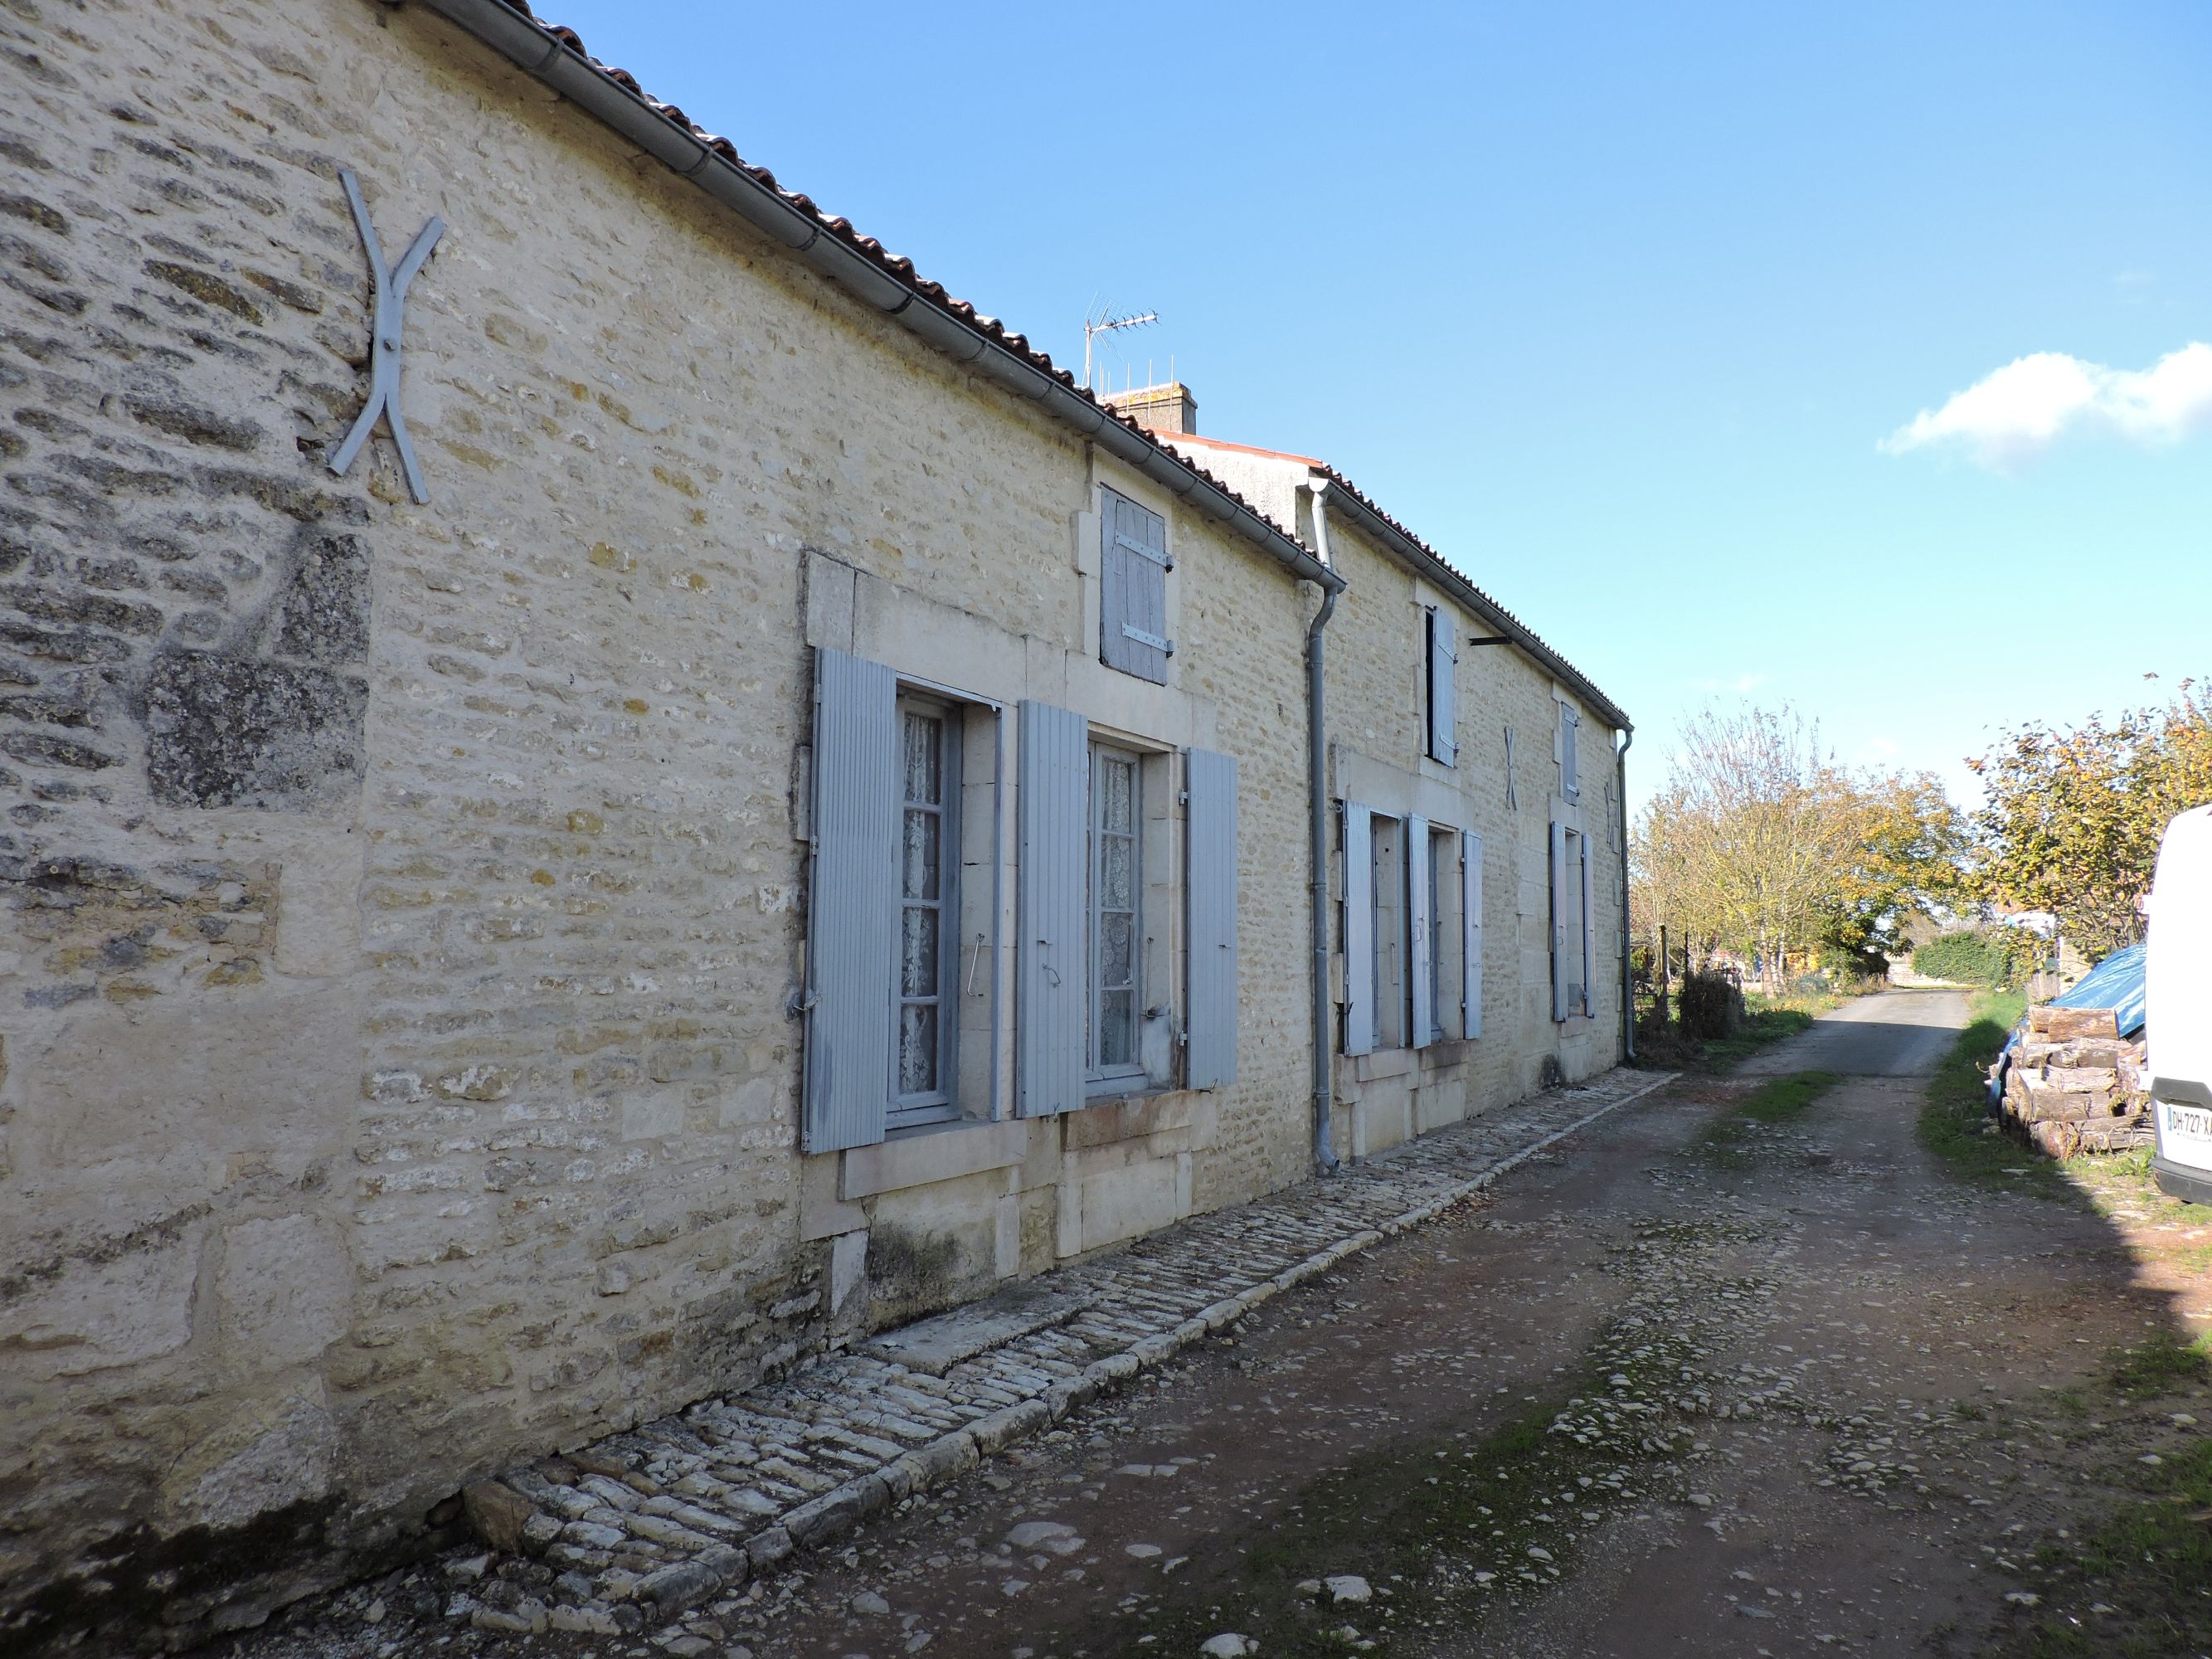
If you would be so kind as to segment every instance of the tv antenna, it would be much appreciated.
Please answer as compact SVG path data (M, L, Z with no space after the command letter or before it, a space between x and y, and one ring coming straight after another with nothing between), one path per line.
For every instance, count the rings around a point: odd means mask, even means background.
M1087 313L1085 322L1085 357L1084 383L1087 389L1092 389L1093 343L1097 337L1117 331L1139 327L1158 322L1157 312L1116 316L1110 306L1098 307L1095 317Z

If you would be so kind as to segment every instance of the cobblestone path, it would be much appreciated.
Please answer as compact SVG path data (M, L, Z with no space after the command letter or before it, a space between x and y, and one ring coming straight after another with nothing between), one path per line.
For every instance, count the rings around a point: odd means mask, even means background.
M1024 1282L984 1301L878 1336L859 1351L827 1357L782 1382L699 1404L565 1456L518 1467L474 1495L474 1512L507 1551L459 1550L380 1586L362 1586L294 1610L265 1636L235 1638L233 1652L365 1653L381 1658L452 1649L452 1632L629 1636L653 1630L663 1649L684 1656L716 1646L669 1623L803 1550L817 1549L881 1510L958 1476L1308 1278L1438 1214L1519 1163L1618 1108L1664 1086L1672 1076L1621 1070L1427 1135L1335 1176L1195 1218L1122 1250Z

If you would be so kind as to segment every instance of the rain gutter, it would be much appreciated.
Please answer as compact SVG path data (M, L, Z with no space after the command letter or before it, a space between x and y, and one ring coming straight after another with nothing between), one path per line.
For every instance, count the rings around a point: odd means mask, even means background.
M1629 825L1626 779L1626 757L1633 742L1633 729L1628 729L1617 756L1619 799L1621 904L1621 1002L1623 1023L1624 1059L1632 1061L1635 1059L1634 1028L1635 1018L1632 994L1632 938L1630 915Z
M1336 600L1336 591L1324 588L1322 602L1307 632L1306 658L1309 729L1310 902L1312 939L1311 994L1314 1161L1320 1174L1334 1174L1339 1164L1333 1150L1334 1004L1331 997L1328 849L1329 822L1323 635ZM1315 550L1324 562L1329 557L1325 500L1327 480L1316 477L1311 483L1311 508Z

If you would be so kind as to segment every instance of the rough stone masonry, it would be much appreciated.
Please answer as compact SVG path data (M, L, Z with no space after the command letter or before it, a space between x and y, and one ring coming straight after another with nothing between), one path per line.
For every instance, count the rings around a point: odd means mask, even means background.
M465 1485L777 1376L899 1320L1295 1182L1308 1168L1303 639L1315 595L1255 546L862 304L425 8L360 0L0 0L0 1647L28 1651L82 1636L179 1647L459 1532ZM812 652L830 644L1009 709L1027 697L1078 710L1164 764L1199 746L1237 757L1239 1069L1235 1081L808 1157L798 1146ZM406 300L404 407L431 500L414 502L381 432L343 477L328 462L370 394L372 283L340 172L352 170L389 255L436 213L448 229ZM1097 661L1098 501L1112 488L1163 516L1175 554L1167 684L1117 678ZM1545 1020L1498 1033L1463 1114L1525 1095L1559 1040ZM1012 981L1011 881L996 953L970 961L963 997ZM1518 939L1527 872L1498 881L1497 939ZM997 799L981 741L970 787Z
M350 1L83 6L21 1L0 11L0 780L6 794L0 1157L0 1606L13 1644L93 1627L192 1639L442 1535L465 1480L784 1370L840 1334L956 1299L1057 1259L1061 1187L1083 1206L1073 1249L1280 1184L1302 1170L1298 890L1250 910L1248 1065L1236 1089L1087 1115L1078 1139L1024 1123L863 1194L796 1152L805 717L823 571L843 573L847 633L890 612L1013 667L1014 694L1064 701L1085 612L1073 544L1097 477L1081 444L855 304L430 15ZM1298 593L1241 541L1181 520L1184 738L1247 744L1244 857L1298 842ZM452 228L408 297L405 404L433 500L410 502L383 435L343 479L325 462L368 394L370 280L338 168L352 167L388 246L439 211Z

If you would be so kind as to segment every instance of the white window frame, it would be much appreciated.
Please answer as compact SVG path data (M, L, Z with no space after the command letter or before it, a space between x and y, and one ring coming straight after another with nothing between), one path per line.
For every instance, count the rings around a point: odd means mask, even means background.
M964 730L962 708L955 702L901 685L896 702L899 776L892 781L900 799L898 939L895 945L892 983L891 1091L886 1111L886 1133L957 1121L963 1115L959 1101L959 1028L962 1018L959 975L963 916L961 888ZM913 717L938 721L939 800L934 805L939 824L937 896L928 899L906 892L904 823L910 814L927 806L906 799L904 778L906 722ZM903 1012L908 1004L926 1002L937 1009L936 1088L908 1093L899 1091L905 1042ZM918 904L932 906L939 918L934 995L927 999L908 995L904 982L905 913Z
M1109 740L1094 738L1090 746L1090 784L1086 811L1086 990L1085 1094L1094 1097L1127 1095L1149 1087L1143 1055L1146 1025L1146 908L1144 753ZM1126 763L1130 771L1130 827L1126 833L1130 844L1130 981L1126 988L1130 994L1129 1060L1109 1065L1103 1059L1104 957L1101 874L1107 834L1101 823L1105 793L1098 785L1103 765Z
M996 1120L1001 1113L1004 995L1000 961L1006 860L1006 707L996 700L825 646L816 648L815 728L805 836L809 847L805 975L795 1010L806 1017L799 1139L804 1151L820 1154L871 1145L939 1121ZM940 1042L946 1044L935 1088L897 1099L904 900L903 711L923 710L945 718L944 800L952 827L940 840L939 909L953 924L939 930ZM972 947L965 980L959 969Z
M1553 927L1553 1022L1559 1024L1589 1016L1595 1004L1592 979L1596 965L1594 945L1593 880L1595 863L1588 832L1571 821L1558 824L1550 880ZM1565 969L1579 958L1580 970L1570 980Z
M1410 820L1405 816L1376 811L1370 817L1370 854L1372 863L1370 883L1371 957L1369 967L1375 1012L1374 1047L1378 1052L1412 1047L1412 959L1407 838Z
M1446 1040L1445 998L1455 979L1448 966L1462 954L1458 950L1446 951L1451 941L1447 925L1448 916L1459 915L1458 902L1447 903L1452 893L1448 883L1459 880L1461 830L1434 823L1429 824L1427 925L1429 933L1430 1031L1416 1036L1420 1047Z

